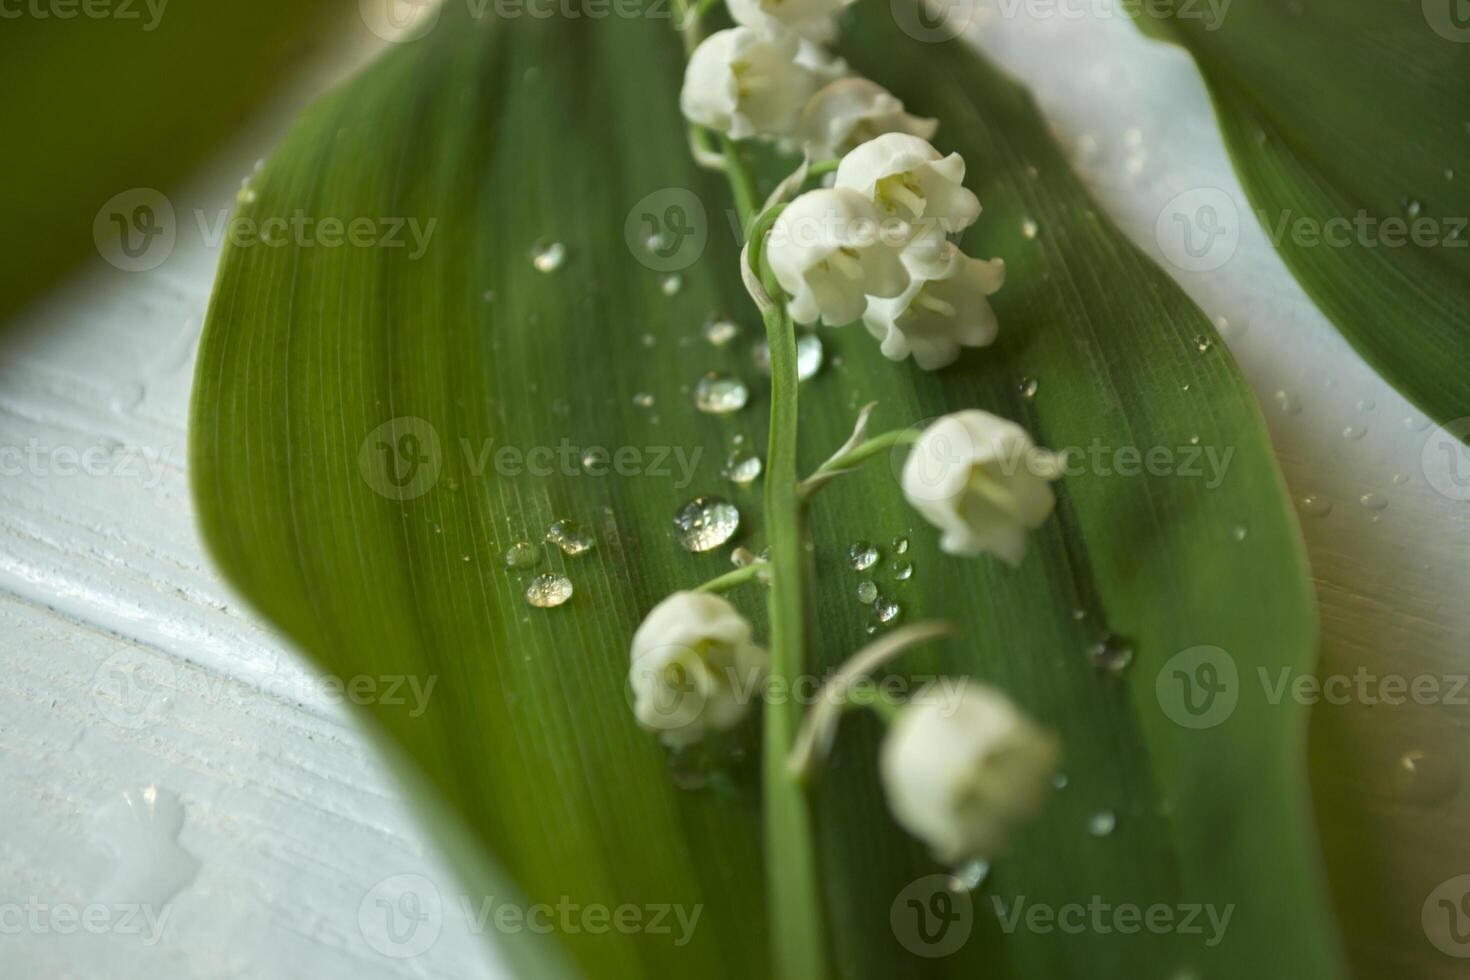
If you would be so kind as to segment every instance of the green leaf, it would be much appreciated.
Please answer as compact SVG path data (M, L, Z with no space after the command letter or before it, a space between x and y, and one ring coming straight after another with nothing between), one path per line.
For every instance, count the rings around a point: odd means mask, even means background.
M658 740L637 728L624 694L629 637L661 597L730 570L726 551L686 554L670 535L675 510L700 493L724 494L743 514L736 544L764 547L759 487L730 484L720 472L734 436L764 453L769 391L750 360L760 321L742 288L724 180L691 164L676 104L682 60L672 25L662 17L471 22L449 7L434 33L399 50L305 116L263 172L249 214L437 221L428 248L231 248L224 256L198 362L190 459L203 532L230 579L329 673L439 677L428 711L375 703L371 716L474 838L534 901L703 907L689 943L651 932L559 933L558 940L589 976L762 976L769 961L755 724L721 751L721 777L703 792L679 788ZM975 405L1020 420L1047 446L1109 449L1108 469L1156 446L1169 463L1129 475L1086 464L1061 484L1061 505L1020 569L942 555L883 461L831 485L815 500L810 665L820 675L867 642L871 611L855 600L849 544L873 540L886 554L874 577L910 620L951 619L959 637L899 661L904 676L942 671L997 683L1063 738L1069 781L976 894L952 899L973 913L970 936L954 955L930 959L913 926L910 883L944 871L890 820L876 777L877 723L850 716L814 792L832 953L842 976L944 975L1136 977L1139 962L1211 976L1338 976L1338 948L1324 900L1304 791L1301 707L1268 702L1255 669L1310 671L1316 632L1301 545L1255 404L1203 315L1102 216L1073 177L1026 95L957 42L921 45L897 30L883 5L865 4L854 18L845 55L922 113L941 117L940 147L964 153L986 213L964 242L972 254L1006 257L1010 281L996 298L1001 340L935 375L886 361L860 327L821 331L828 363L801 390L800 466L809 473L847 438L860 404L880 400L874 432ZM1094 898L1116 905L1230 908L1225 936L1057 930L1003 926L993 902L1085 906ZM1198 644L1219 646L1238 674L1233 711L1212 728L1185 728L1166 662ZM501 554L564 516L592 528L597 547L575 558L553 550L535 571L565 571L576 591L561 608L532 609L522 595L533 572L504 569ZM721 417L696 411L690 389L710 369L740 374L754 391L745 410ZM1132 665L1117 675L1096 671L1087 652L1108 631L1132 644ZM702 233L673 239L679 280L648 250L646 219ZM733 314L746 331L725 348L706 344L700 327L712 313ZM578 458L595 446L623 455L617 472L595 475ZM763 595L748 585L730 596L764 628ZM566 247L560 268L535 270L532 252L552 241ZM892 578L893 537L909 539L910 581ZM1092 837L1090 818L1114 811L1116 831Z
M1442 422L1470 415L1470 380L1461 368L1470 360L1470 124L1463 97L1470 84L1470 25L1456 18L1457 0L1346 0L1334 3L1280 3L1273 0L1233 0L1218 19L1203 17L1204 4L1144 5L1157 16L1138 21L1150 35L1180 44L1193 55L1209 89L1232 160L1263 228L1306 291L1357 349L1384 377L1431 417Z
M0 240L0 318L4 317L94 249L94 219L108 201L137 187L165 191L217 141L238 126L248 106L299 57L308 28L324 23L324 0L116 0L110 3L36 3L11 5L0 38L0 126L9 148L0 161L0 212L13 230Z

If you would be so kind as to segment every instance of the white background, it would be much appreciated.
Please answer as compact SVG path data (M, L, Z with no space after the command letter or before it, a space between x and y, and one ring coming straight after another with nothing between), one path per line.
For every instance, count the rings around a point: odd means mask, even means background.
M168 903L170 917L156 945L125 935L0 934L8 977L490 977L498 970L455 906L453 878L343 709L316 687L286 644L251 619L213 573L194 529L183 451L191 370L218 252L199 235L195 209L212 224L300 107L374 52L375 39L360 29L350 42L317 52L285 94L185 186L168 190L179 217L179 240L169 260L151 272L123 273L94 260L0 334L0 446L100 447L100 473L67 476L50 463L0 477L0 898L0 902L84 905L119 889ZM1248 217L1229 263L1205 275L1170 270L1220 327L1259 396L1292 493L1331 503L1302 516L1321 607L1324 672L1447 676L1466 669L1468 508L1431 488L1446 473L1442 457L1426 472L1420 457L1432 428L1366 367L1307 300ZM1097 198L1129 234L1163 262L1154 227L1169 200L1184 191L1216 187L1247 217L1250 209L1229 167L1198 77L1182 53L1147 42L1110 5L1006 6L981 6L969 24L976 42L1029 84ZM1314 789L1331 827L1326 847L1355 946L1373 970L1449 976L1454 962L1434 951L1419 924L1422 904L1439 882L1470 870L1463 773L1465 708L1356 705L1318 709L1313 720ZM379 880L403 873L426 875L444 895L443 931L424 954L403 960L380 955L358 924ZM141 715L119 710L115 683L129 677L162 691ZM1359 503L1374 493L1382 510Z

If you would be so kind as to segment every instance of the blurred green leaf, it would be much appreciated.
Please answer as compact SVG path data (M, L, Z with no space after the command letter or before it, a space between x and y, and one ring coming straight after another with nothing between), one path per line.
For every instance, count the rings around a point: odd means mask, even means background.
M0 216L11 230L0 242L0 319L8 315L95 248L92 227L100 209L116 195L139 187L165 190L195 164L209 147L239 126L247 109L300 55L311 27L325 24L326 0L115 0L84 3L60 0L9 5L0 26L0 131L6 133L6 151L0 161Z
M333 674L438 677L428 711L376 703L375 722L533 901L701 907L691 942L652 932L560 932L559 940L590 976L763 976L768 964L754 726L720 752L712 785L690 790L691 767L636 727L625 694L628 638L662 596L730 569L726 551L689 555L671 537L674 512L699 493L726 495L743 514L736 544L761 549L760 490L720 475L735 436L763 451L769 396L752 359L760 322L741 287L724 180L691 165L677 108L681 47L665 17L472 21L448 7L436 28L307 113L265 169L243 214L433 223L428 247L228 248L199 354L190 461L204 536L232 582ZM959 43L915 43L872 2L858 9L844 54L920 112L943 119L938 145L964 153L986 213L964 242L971 254L1006 257L1010 281L996 298L1002 338L937 375L886 361L860 327L821 331L827 363L802 389L802 465L810 471L846 438L861 403L880 400L875 431L976 405L1022 421L1044 445L1079 451L1058 511L1019 570L945 556L905 503L885 462L831 486L816 502L812 670L821 674L867 641L872 612L856 600L848 546L869 539L885 554L872 576L909 619L949 618L961 637L903 662L905 674L971 674L1003 687L1064 739L1068 782L976 893L952 900L972 913L971 935L952 956L929 958L908 903L941 869L889 819L876 778L877 725L853 716L815 790L833 954L843 976L1137 977L1140 965L1213 977L1341 975L1306 806L1300 705L1268 702L1255 669L1311 670L1316 630L1299 536L1251 394L1203 315L1103 217L1071 174L1027 96ZM1213 727L1187 728L1178 652L1217 646L1236 675ZM1176 926L1159 933L1027 926L1029 906L1084 907L1171 908ZM597 547L574 558L552 548L534 571L505 569L502 552L561 517L589 526ZM754 392L745 410L719 417L695 410L691 388L711 369L740 375ZM576 591L559 609L532 609L523 594L534 573L565 572ZM722 348L701 336L710 315L733 315L745 332ZM1089 651L1108 634L1126 670L1100 673ZM892 538L907 538L913 578L895 579ZM583 452L601 447L622 464L583 466ZM761 595L733 596L762 625ZM1102 813L1117 818L1111 834L1088 832ZM1217 937L1203 905L1231 918Z
M1470 116L1463 97L1470 88L1470 28L1462 0L1340 0L1330 3L1233 0L1216 16L1209 5L1187 0L1142 6L1157 16L1138 21L1150 35L1179 44L1192 54L1209 88L1230 154L1259 221L1302 286L1364 357L1428 416L1443 422L1470 415L1470 289Z

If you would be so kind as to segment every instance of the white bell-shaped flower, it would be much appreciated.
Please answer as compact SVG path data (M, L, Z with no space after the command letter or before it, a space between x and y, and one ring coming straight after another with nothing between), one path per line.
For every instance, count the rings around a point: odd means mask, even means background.
M871 298L863 320L869 332L881 342L881 352L895 362L911 355L920 368L933 371L948 365L958 358L961 347L984 347L994 341L999 326L987 298L996 292L1004 282L1005 266L1001 259L986 261L967 256L946 241L945 248L951 259L943 277L930 280L914 279L904 293L893 299Z
M968 678L956 692L942 693L940 683L924 688L897 714L887 732L880 754L880 773L889 807L898 823L929 846L937 860L951 864L993 859L1004 851L1012 828L1035 813L1044 801L1060 754L1056 739L1037 727L1002 693Z
M715 594L683 591L670 595L649 613L632 638L629 680L637 720L643 728L659 733L664 744L677 747L698 742L709 731L727 730L739 723L762 694L770 662L766 651L753 642L751 624L726 600Z
M869 79L853 76L831 82L816 93L803 110L798 130L813 160L824 160L842 157L859 145L886 133L907 133L927 140L931 138L939 125L936 120L916 117L905 112L903 103L881 86Z
M819 320L830 325L842 325L859 319L867 308L868 296L897 297L908 287L910 279L899 254L911 235L906 222L881 215L869 199L849 189L819 189L802 194L789 204L772 225L765 244L765 254L781 287L792 297L787 308L795 322L811 325Z
M1055 497L1049 483L1064 474L1064 457L1035 446L1028 433L1017 424L979 410L966 410L937 419L920 435L905 462L900 484L907 500L929 522L941 531L940 547L949 554L964 555L992 554L1012 565L1019 564L1025 553L1027 532L1040 526L1055 508Z
M732 19L738 24L770 34L784 30L793 32L812 41L829 42L837 36L836 15L856 0L727 0L727 6Z
M798 36L784 32L770 37L743 26L711 33L695 50L689 58L680 97L681 110L688 120L736 139L789 134L797 121L802 108L820 84L820 79L808 68L796 63L801 46Z
M882 211L910 220L914 236L903 258L913 274L925 278L940 278L949 260L942 247L947 238L972 225L980 214L981 206L975 194L963 186L966 167L963 158L957 152L943 157L926 139L907 133L898 132L883 134L854 148L843 158L836 173L835 186L850 188L868 196Z

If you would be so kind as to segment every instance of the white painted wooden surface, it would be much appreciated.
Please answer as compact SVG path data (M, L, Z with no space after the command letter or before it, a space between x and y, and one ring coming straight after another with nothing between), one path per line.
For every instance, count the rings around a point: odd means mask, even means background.
M247 615L210 568L193 526L183 448L191 367L218 252L200 239L195 208L211 223L299 107L372 51L367 34L327 53L191 182L167 191L180 219L176 249L157 270L127 274L96 261L31 308L0 343L0 621L0 964L13 977L491 977L503 972L455 908L453 878L343 708L318 689L286 644ZM1446 458L1420 459L1432 429L1358 359L1303 296L1252 220L1239 221L1239 249L1219 271L1176 276L1222 329L1260 397L1292 492L1331 502L1331 513L1302 520L1319 589L1326 671L1449 675L1466 670L1468 508L1432 488L1448 474ZM1144 42L1122 17L1075 17L993 2L976 7L970 29L981 45L1030 84L1104 206L1143 247L1163 259L1154 226L1169 200L1192 188L1219 188L1247 215L1194 72L1182 54ZM1313 725L1318 801L1340 827L1327 840L1337 881L1361 895L1344 905L1358 944L1374 964L1452 975L1419 926L1421 904L1440 880L1470 870L1470 846L1450 831L1465 826L1463 706L1321 708ZM445 897L441 931L429 950L408 959L383 956L376 882L401 873L424 874ZM169 911L159 939L132 934L115 918L100 936L72 931L49 908L105 901L155 902ZM1388 502L1380 511L1358 503L1365 493ZM181 827L168 820L172 800L182 807ZM151 821L145 787L158 787Z

